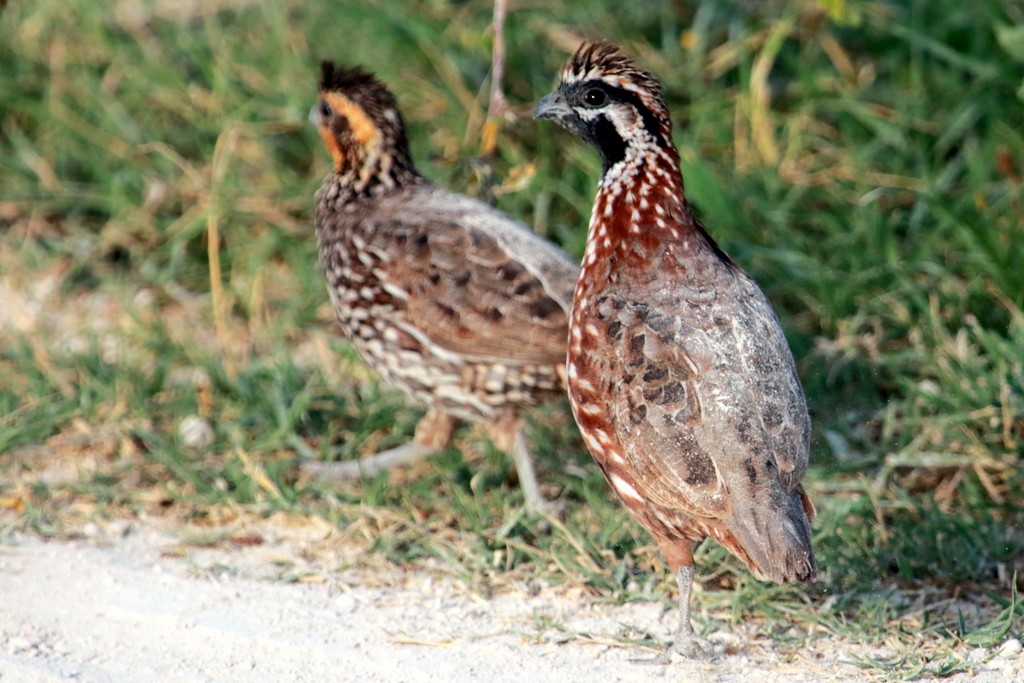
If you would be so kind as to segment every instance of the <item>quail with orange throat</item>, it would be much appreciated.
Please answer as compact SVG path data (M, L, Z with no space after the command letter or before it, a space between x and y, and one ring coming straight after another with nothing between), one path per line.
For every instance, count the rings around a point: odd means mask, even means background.
M353 478L426 456L449 444L455 420L462 419L481 424L496 446L512 455L527 507L538 512L546 507L523 434L523 411L534 404L556 398L563 393L568 313L579 267L564 252L489 205L437 187L418 173L411 157L405 127L393 93L374 76L358 68L343 68L324 62L317 101L310 114L334 163L316 196L315 224L321 262L340 328L369 366L428 410L418 425L412 443L352 463L307 462L303 468L322 478Z
M809 527L815 511L800 482L808 463L810 421L794 362L776 314L760 288L716 244L687 204L671 121L660 82L612 45L585 42L562 68L557 88L538 103L534 118L552 120L598 148L603 166L571 313L567 370L570 402L585 443L629 513L655 538L679 584L680 619L676 641L656 662L667 662L674 651L689 657L706 653L707 645L694 633L689 615L694 551L705 538L713 538L743 561L756 578L778 582L809 581L817 574Z

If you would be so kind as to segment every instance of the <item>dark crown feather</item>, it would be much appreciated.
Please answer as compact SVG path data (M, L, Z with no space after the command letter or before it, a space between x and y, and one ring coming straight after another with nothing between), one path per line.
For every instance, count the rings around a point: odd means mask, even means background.
M667 109L664 103L664 93L661 81L649 72L638 66L632 58L621 53L621 47L599 40L598 42L584 42L576 51L567 65L568 71L578 78L593 71L603 75L613 75L624 81L630 82L647 93L653 102L658 103L662 109Z
M603 72L610 73L622 73L637 68L633 60L621 53L619 46L602 41L582 43L571 58L570 65L571 70L580 75L587 73L593 69L598 68Z
M348 91L353 89L376 88L384 88L384 86L375 76L358 66L349 68L339 66L332 61L322 61L321 66L321 76L319 87L320 91Z

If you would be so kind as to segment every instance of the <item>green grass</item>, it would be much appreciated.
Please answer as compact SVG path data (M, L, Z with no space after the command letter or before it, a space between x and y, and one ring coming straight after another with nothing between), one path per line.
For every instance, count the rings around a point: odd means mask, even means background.
M756 618L783 640L790 622L889 649L892 658L860 661L895 678L960 670L966 645L994 645L1020 631L1024 608L1012 590L1024 556L1024 188L1023 8L1010 3L832 1L778 2L762 14L741 3L571 3L513 6L509 19L506 93L513 107L492 161L476 163L487 104L490 2L207 3L190 14L170 2L60 5L10 3L0 10L0 500L0 526L60 535L86 517L147 512L209 517L228 506L261 516L283 509L331 521L372 554L400 564L439 560L480 590L519 575L582 585L600 599L660 598L672 588L650 539L628 519L587 457L563 405L537 411L532 429L544 486L566 502L566 521L546 525L524 518L508 460L471 434L426 466L346 487L311 486L297 479L298 457L351 458L400 443L410 435L419 412L377 381L334 335L310 224L311 198L329 164L307 122L321 58L365 64L394 88L410 125L414 154L426 174L449 187L487 198L579 256L599 168L596 154L551 125L534 125L529 113L580 36L617 40L665 80L691 199L721 243L763 286L777 306L798 361L815 424L810 490L820 509L815 541L824 578L812 588L783 588L757 583L720 547L701 550L702 606L725 623ZM206 450L185 447L177 426L193 413L210 420L216 438ZM75 476L40 478L62 462Z

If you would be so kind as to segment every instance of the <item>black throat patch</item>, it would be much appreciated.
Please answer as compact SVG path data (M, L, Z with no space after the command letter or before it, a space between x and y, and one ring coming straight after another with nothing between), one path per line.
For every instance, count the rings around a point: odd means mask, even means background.
M608 171L611 167L625 158L627 144L615 127L611 120L603 115L589 127L588 133L592 138L591 142L597 147L602 159L602 175Z

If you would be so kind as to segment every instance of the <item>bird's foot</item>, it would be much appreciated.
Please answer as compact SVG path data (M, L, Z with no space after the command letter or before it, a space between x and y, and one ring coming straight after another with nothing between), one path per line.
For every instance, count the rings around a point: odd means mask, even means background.
M539 489L535 491L524 489L524 502L527 513L533 516L546 518L551 517L560 519L565 510L565 506L563 502L549 500L540 493Z
M439 450L414 442L413 442L357 460L339 461L335 462L307 461L301 463L300 469L303 474L315 480L329 482L358 480L364 477L371 477L384 470L425 458Z
M656 657L645 659L631 659L632 663L648 665L669 665L675 656L693 660L704 660L713 658L716 653L711 642L691 632L687 634L679 634L676 640Z

